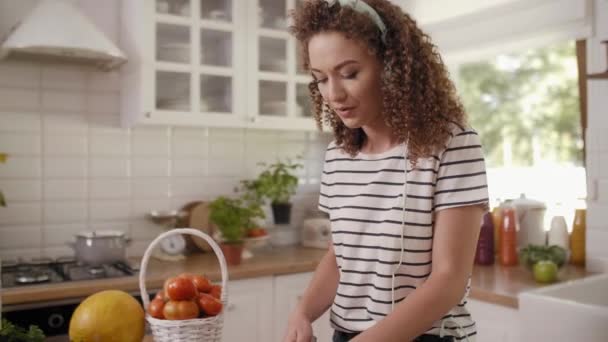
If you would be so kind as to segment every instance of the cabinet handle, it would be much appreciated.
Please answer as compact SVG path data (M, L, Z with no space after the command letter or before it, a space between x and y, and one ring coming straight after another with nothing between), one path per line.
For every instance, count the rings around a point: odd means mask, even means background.
M236 308L235 304L229 304L227 308L227 311L234 311Z
M256 123L260 122L260 121L259 117L255 116L253 117L251 117L250 120L251 123Z

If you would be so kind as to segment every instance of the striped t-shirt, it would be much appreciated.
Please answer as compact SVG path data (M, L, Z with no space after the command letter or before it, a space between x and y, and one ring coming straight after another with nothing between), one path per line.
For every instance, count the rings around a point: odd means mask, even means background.
M402 200L404 187L405 145L401 144L385 152L378 154L359 153L353 158L332 142L327 148L320 192L319 208L330 215L333 245L340 274L339 284L330 315L332 328L347 332L358 332L366 330L390 313L392 300L392 275L400 261L403 208ZM395 305L424 282L431 273L434 214L439 210L466 205L487 205L488 197L485 164L479 138L475 130L454 126L447 147L438 155L419 159L414 170L408 162L406 208L403 260L395 276ZM471 341L476 332L475 324L465 306L468 286L465 295L457 306L452 309L425 333L438 335L443 322L444 333L463 340L466 333Z

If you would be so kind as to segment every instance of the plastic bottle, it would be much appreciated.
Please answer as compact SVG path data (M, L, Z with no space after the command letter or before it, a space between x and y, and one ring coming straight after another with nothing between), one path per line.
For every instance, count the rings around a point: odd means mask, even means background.
M502 213L500 201L498 200L495 206L492 211L493 224L494 228L494 250L497 255L500 255L501 239L502 234L501 231Z
M504 206L502 209L501 243L500 258L501 264L505 266L514 266L518 264L517 249L517 236L518 224L516 210L513 206Z
M573 222L572 231L570 237L571 263L576 265L585 266L586 248L585 242L586 236L586 209L576 209L574 218Z
M568 251L569 249L569 237L566 220L565 220L564 216L558 215L552 218L551 223L551 227L548 236L548 246L557 245L563 248Z
M480 234L478 241L476 253L475 258L475 263L481 265L490 265L494 263L494 229L493 218L492 213L487 212L483 217Z

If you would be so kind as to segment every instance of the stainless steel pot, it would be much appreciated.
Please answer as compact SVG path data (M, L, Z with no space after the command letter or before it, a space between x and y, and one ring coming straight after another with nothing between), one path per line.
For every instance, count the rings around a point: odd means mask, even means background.
M126 248L130 243L131 239L126 237L124 233L120 231L103 230L97 231L90 231L78 233L75 237L77 241L68 243L75 251L77 261L92 266L98 266L104 264L113 263L126 260Z

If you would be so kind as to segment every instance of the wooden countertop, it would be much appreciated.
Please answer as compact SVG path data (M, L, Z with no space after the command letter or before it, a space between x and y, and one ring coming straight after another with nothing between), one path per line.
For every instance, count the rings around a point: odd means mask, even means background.
M470 298L510 307L518 309L518 297L520 293L551 285L538 283L534 280L532 272L527 269L523 266L516 266L506 267L495 264L490 266L475 265L471 282ZM558 278L559 282L571 281L591 275L585 268L567 264L560 269L558 273Z
M72 299L80 299L96 292L108 289L116 289L139 293L138 276L89 281L81 281L2 289L2 305L5 306L45 301L60 301ZM532 273L522 267L482 266L476 265L472 276L470 298L510 307L517 308L519 293L544 286L535 282L532 277ZM229 279L233 280L276 275L307 272L313 271L325 253L325 250L300 247L281 247L255 253L255 257L244 261L240 266L229 266ZM161 288L166 278L183 272L204 273L215 282L220 282L220 272L219 265L213 254L192 255L181 261L163 261L151 259L148 267L146 284L148 291ZM572 266L567 266L560 270L560 281L574 280L589 275L584 269Z
M18 287L3 289L1 294L3 306L44 301L65 300L69 298L82 298L99 291L113 289L139 293L139 276L126 277L61 283ZM293 273L299 273L313 271L325 253L325 250L299 247L282 247L270 249L266 251L256 251L253 258L246 260L239 266L229 266L229 280L234 280ZM219 264L214 254L194 254L181 261L163 261L150 258L146 278L146 286L148 291L162 288L166 278L185 272L204 274L214 282L221 282L221 276ZM140 259L131 259L137 263Z

